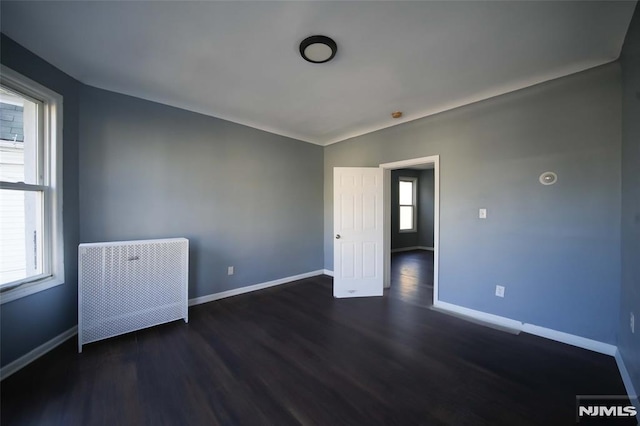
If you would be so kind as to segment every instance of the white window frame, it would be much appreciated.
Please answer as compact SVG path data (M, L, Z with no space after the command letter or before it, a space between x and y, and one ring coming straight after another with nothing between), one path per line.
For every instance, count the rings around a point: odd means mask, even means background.
M400 233L408 233L417 232L417 191L418 177L399 177L398 182L398 229ZM411 182L413 191L412 199L413 203L411 205L407 204L400 204L400 192L399 190L400 182ZM412 228L408 229L400 229L400 213L403 207L408 207L408 206L412 207L413 214L412 215L413 222L412 224Z
M43 174L42 181L36 185L19 182L0 182L0 189L29 190L42 190L44 195L44 232L42 237L43 249L43 274L4 284L0 288L0 305L64 283L64 250L62 204L63 196L62 175L63 115L63 97L59 94L32 80L0 64L0 84L19 93L42 102L42 131L38 143L43 143L38 152L44 154L42 168Z

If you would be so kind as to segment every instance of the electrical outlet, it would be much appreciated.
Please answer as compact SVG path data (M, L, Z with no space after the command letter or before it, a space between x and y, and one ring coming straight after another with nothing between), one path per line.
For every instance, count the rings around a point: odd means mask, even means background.
M485 208L480 208L479 211L479 218L482 219L486 219L487 217L487 209Z
M630 314L630 327L632 334L635 333L635 321L634 314L632 311Z
M504 298L505 288L504 286L496 285L496 289L495 294L496 296L500 297Z
M234 273L234 268L233 266L229 266L228 269L228 275L233 275Z

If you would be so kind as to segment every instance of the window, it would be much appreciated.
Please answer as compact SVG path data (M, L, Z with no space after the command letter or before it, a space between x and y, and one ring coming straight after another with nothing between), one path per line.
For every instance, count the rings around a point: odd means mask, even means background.
M62 96L2 66L0 73L0 298L4 303L62 283L64 276L63 266L62 213Z
M399 180L399 230L402 232L416 232L417 228L416 224L417 208L416 196L417 178L409 178L401 177Z

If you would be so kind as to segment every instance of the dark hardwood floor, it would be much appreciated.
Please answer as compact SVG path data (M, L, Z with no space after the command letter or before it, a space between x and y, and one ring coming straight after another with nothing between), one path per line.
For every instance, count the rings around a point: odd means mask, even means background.
M433 252L424 250L416 250L391 254L391 285L388 291L388 295L401 301L423 307L430 307L433 303Z
M395 256L393 286L383 298L333 299L331 277L321 276L190 308L190 323L175 322L85 346L81 355L76 353L76 340L70 340L1 383L1 425L494 425L575 425L575 395L626 394L613 358L526 334L512 335L427 309L430 287L428 253L409 253ZM410 263L426 264L426 268L410 269Z

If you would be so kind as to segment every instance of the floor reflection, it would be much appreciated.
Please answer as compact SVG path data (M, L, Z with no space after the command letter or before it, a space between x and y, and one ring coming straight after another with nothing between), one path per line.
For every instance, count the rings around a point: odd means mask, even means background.
M388 291L389 297L397 298L409 303L420 306L428 307L432 305L433 301L433 252L425 250L414 250L405 252L393 253L391 259L391 287Z

